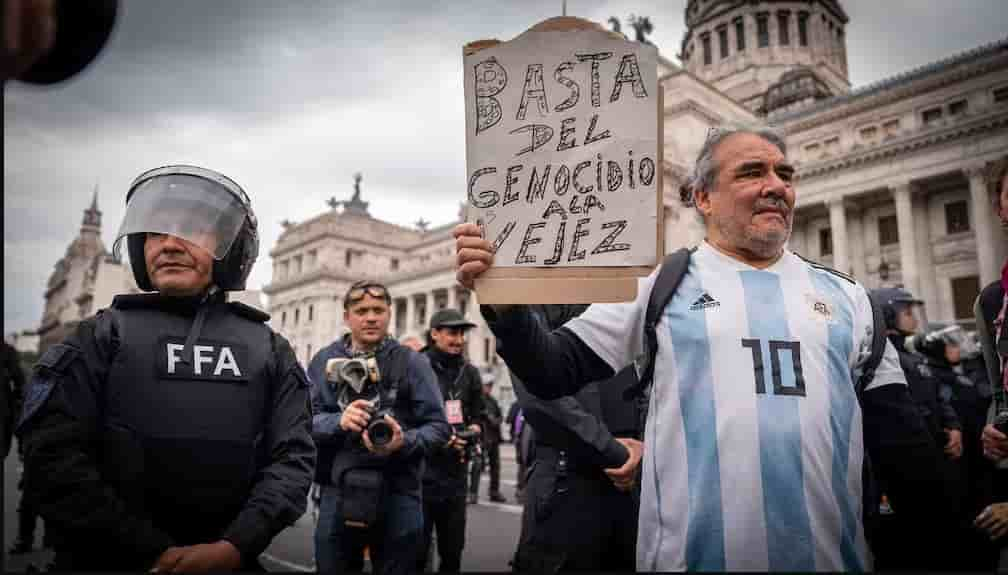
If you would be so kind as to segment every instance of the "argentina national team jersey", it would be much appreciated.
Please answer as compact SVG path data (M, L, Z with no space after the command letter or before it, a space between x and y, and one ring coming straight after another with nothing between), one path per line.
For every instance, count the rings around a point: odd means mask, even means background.
M657 325L658 351L645 436L637 559L639 570L863 571L872 568L861 521L863 444L860 407L852 383L871 346L872 312L864 288L830 272L818 269L787 251L772 267L760 270L723 255L704 242L692 255L689 270ZM642 352L642 324L655 273L641 282L635 303L594 305L566 326L616 370L626 365ZM883 383L905 383L894 348L889 345L870 388Z

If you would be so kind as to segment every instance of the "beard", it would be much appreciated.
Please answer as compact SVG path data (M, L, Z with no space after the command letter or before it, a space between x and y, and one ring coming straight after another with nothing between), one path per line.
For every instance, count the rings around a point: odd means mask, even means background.
M771 259L780 255L791 234L792 224L791 212L789 210L785 216L785 227L768 227L760 228L751 222L741 227L730 218L721 218L713 217L712 223L719 231L722 237L729 239L736 248L750 253L762 259Z

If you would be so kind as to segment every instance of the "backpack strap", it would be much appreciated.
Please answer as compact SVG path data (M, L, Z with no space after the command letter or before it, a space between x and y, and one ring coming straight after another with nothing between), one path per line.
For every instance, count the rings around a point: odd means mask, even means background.
M628 399L645 397L650 389L654 373L654 365L658 347L656 327L665 307L674 295L688 269L690 257L695 248L682 248L665 256L650 294L646 312L644 328L644 352L638 366L638 381L625 390L623 398Z

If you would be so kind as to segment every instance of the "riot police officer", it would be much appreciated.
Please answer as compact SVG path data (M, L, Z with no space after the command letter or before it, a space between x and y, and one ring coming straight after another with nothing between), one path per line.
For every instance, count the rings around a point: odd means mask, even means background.
M961 516L964 505L964 494L959 462L963 448L960 420L951 403L950 395L942 392L942 384L936 373L937 357L944 356L945 338L939 331L924 332L927 324L924 314L924 303L903 288L881 288L870 291L870 295L882 311L888 338L898 352L901 366L905 374L912 398L937 448L943 451L941 470L946 484L946 492L933 494L952 508L952 512L962 521L962 525L949 525L940 533L924 533L917 530L921 527L907 517L909 510L901 510L894 504L894 515L879 517L879 540L873 547L876 551L876 567L880 570L914 568L921 549L950 543L960 549L971 537L965 516ZM886 491L886 477L879 477L882 490ZM949 568L958 563L950 559ZM927 565L932 568L945 566Z
M265 325L269 315L226 299L226 291L242 289L258 253L257 223L247 195L234 181L214 171L192 166L167 166L143 173L130 185L126 213L115 242L116 254L125 243L137 286L150 293L116 296L111 307L82 322L71 337L47 350L36 365L17 434L25 446L25 495L35 502L55 540L55 568L62 570L133 570L203 572L261 568L256 561L273 537L304 514L316 452L311 438L307 380L288 342Z
M516 571L552 572L586 570L634 570L639 496L634 484L624 481L623 477L633 477L635 469L623 469L629 460L628 444L639 443L641 415L636 401L624 399L623 392L637 381L631 365L613 377L614 381L590 383L575 395L548 401L532 396L521 381L512 374L512 382L527 423L531 424L533 438L520 537L513 566ZM532 312L552 331L583 312L586 305L532 305ZM621 470L618 480L613 470Z
M425 455L449 440L449 430L435 376L425 355L406 347L388 335L391 297L385 285L364 279L351 285L343 298L344 318L350 332L318 352L307 369L312 386L313 436L319 444L319 465L315 480L322 486L319 519L315 534L316 563L320 574L362 570L364 547L369 547L373 573L404 573L412 571L422 541L423 515L421 496L421 472ZM352 380L340 366L360 365L360 361L369 366L366 380Z
M479 442L481 428L479 424L486 416L479 371L464 357L465 332L476 325L466 320L458 310L447 308L439 311L431 317L426 354L436 375L444 402L444 412L453 430L449 440L428 454L423 480L424 526L424 544L417 559L416 570L423 570L429 553L432 533L436 532L440 572L459 572L462 552L465 543L467 470Z

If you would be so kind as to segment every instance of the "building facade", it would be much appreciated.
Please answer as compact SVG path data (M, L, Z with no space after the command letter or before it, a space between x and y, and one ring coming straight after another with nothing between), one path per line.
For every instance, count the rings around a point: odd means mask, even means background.
M1008 239L994 215L987 171L991 163L1008 154L1008 38L865 87L850 88L845 36L849 18L838 0L688 0L685 16L688 27L680 46L681 67L659 57L659 79L664 95L664 216L666 252L703 241L703 230L694 209L683 202L682 187L710 128L717 125L769 123L784 132L789 156L798 169L795 225L789 248L807 257L853 275L869 288L903 285L927 303L930 320L970 323L972 301L981 286L994 279L1008 253ZM273 251L273 279L266 288L274 327L289 338L302 362L344 332L341 297L352 281L370 277L388 284L394 299L391 331L398 337L422 334L432 311L455 305L479 326L471 332L467 352L474 364L499 375L497 392L505 405L514 398L505 371L494 352L494 340L475 307L475 297L455 284L452 224L430 230L404 227L372 218L360 198L359 183L351 201L330 201L330 210L297 225L288 223Z

